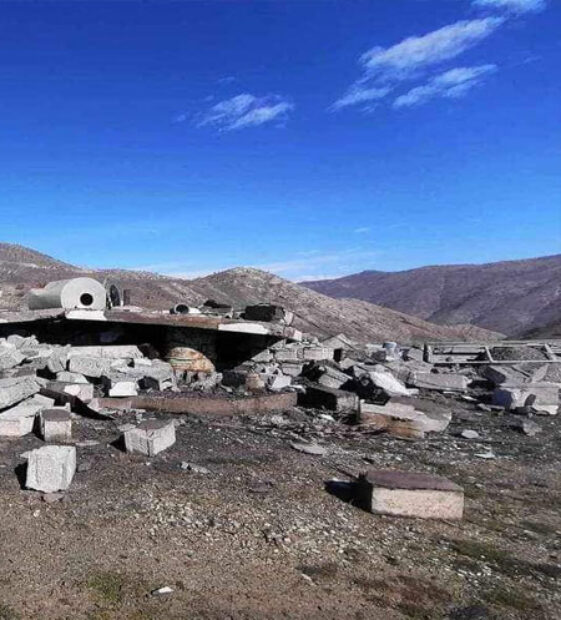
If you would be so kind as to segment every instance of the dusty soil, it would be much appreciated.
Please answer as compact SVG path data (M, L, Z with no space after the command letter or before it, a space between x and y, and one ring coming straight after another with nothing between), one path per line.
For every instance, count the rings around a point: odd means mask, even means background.
M412 443L380 435L365 435L298 410L258 419L198 419L178 415L177 444L152 460L120 451L118 426L136 419L132 413L113 421L77 419L74 424L75 441L99 440L95 446L78 446L78 473L63 500L47 504L38 493L21 489L22 452L43 444L36 436L0 441L0 619L57 618L97 620L113 618L125 619L376 618L452 619L561 618L561 477L561 422L554 418L535 418L544 431L530 438L510 428L511 416L477 411L475 404L451 400L455 421L445 433ZM346 501L347 484L325 484L334 478L345 483L368 465L442 473L466 488L465 519L459 523L390 518L368 514ZM290 448L290 440L312 437L329 448L325 456L305 455ZM180 468L183 460L204 467L209 473L195 473ZM468 441L457 434L465 428L477 430L482 438ZM171 586L173 593L159 596L150 593L161 586ZM497 458L486 460L475 456L491 450Z

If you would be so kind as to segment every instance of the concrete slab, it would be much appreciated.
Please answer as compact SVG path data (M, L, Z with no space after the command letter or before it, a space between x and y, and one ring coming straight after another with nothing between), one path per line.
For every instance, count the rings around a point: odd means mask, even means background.
M360 476L356 486L356 494L358 502L368 510L376 514L380 514L403 517L412 517L430 519L461 520L463 516L464 502L464 493L462 488L446 478L434 475L421 473L390 470L371 470Z

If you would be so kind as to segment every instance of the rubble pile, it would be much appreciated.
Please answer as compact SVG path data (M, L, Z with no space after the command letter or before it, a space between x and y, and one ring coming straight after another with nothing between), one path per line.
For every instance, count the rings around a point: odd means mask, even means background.
M476 345L446 346L446 357L435 355L433 346L401 346L395 342L362 345L340 334L321 341L315 336L282 331L291 324L294 315L280 307L261 304L238 311L210 300L201 309L179 304L170 310L171 326L156 317L137 316L127 344L106 344L107 334L123 334L114 328L94 334L98 344L43 341L30 332L33 322L25 330L17 323L12 333L0 339L0 438L19 438L34 432L48 445L28 452L26 487L49 493L68 489L76 468L76 450L73 426L82 415L102 419L119 417L121 410L151 408L151 396L159 400L156 410L171 413L190 413L197 398L205 401L205 412L229 410L224 401L232 399L231 415L248 414L250 398L254 408L270 411L290 405L316 424L338 424L369 435L386 434L399 439L417 440L429 433L444 433L452 420L454 403L460 400L474 402L481 414L512 413L512 427L533 436L540 428L529 419L534 415L555 415L558 411L561 382L557 380L560 358L545 344L543 355L532 352L523 364L519 359L527 349L504 353L500 347L479 347L487 356L484 360ZM362 478L359 487L372 511L403 515L418 501L417 515L460 518L463 504L462 491L450 483L422 478L403 478L372 472ZM176 437L174 420L138 419L137 423L121 426L124 451L153 457L174 445ZM299 451L318 457L328 452L325 446L299 439L290 444ZM106 316L80 314L84 330L90 329L89 317L106 321ZM219 341L220 330L228 331L229 340ZM283 427L283 417L277 415L273 426ZM151 332L146 324L153 321L159 331ZM279 394L291 395L292 400L278 401ZM38 292L34 296L47 302L51 298ZM463 431L463 438L474 437L469 429ZM120 326L128 326L127 319L118 318ZM79 312L100 312L81 308ZM273 403L267 410L266 399Z

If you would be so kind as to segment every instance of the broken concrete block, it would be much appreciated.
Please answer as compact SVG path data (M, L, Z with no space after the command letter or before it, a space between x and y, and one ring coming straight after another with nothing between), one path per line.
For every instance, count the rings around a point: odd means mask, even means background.
M36 379L35 375L30 375L26 374L19 377L12 377L0 379L0 409L4 409L13 405L39 392L40 386Z
M51 445L30 451L27 455L28 465L27 463L26 487L47 493L65 490L70 486L76 469L76 449L72 446L59 446Z
M424 362L424 352L422 349L411 347L405 351L404 356L405 360L409 361L413 361Z
M292 383L292 377L286 375L280 374L276 374L269 377L267 383L269 389L273 391L278 391L290 386Z
M443 391L463 392L467 390L469 380L466 376L454 373L439 374L427 372L414 372L408 383L419 388Z
M68 361L68 354L70 347L58 349L53 350L47 362L47 367L50 372L54 374L61 372L66 370Z
M304 366L303 363L289 362L285 362L280 364L280 368L283 374L288 375L292 377L296 377L301 375Z
M283 349L275 350L274 353L275 360L278 362L297 362L300 358L299 352L300 354L301 349L295 348L285 348Z
M144 357L143 354L136 345L108 345L104 346L85 346L73 347L69 352L69 358L78 357L113 359L125 359L130 360Z
M66 371L62 371L57 373L56 374L56 381L64 383L73 383L84 384L89 383L87 378L82 374L74 372Z
M492 365L483 367L482 375L497 386L501 385L505 383L516 384L528 383L531 379L527 373L515 367L507 366L494 366Z
M545 384L543 383L539 385L529 384L517 387L503 387L495 389L493 395L493 404L504 407L505 409L512 410L527 408L531 408L538 412L542 412L552 415L557 414L559 407L559 402L560 388L555 384Z
M379 370L372 370L366 374L374 386L384 391L388 396L409 396L410 393L404 384L391 373L380 367L376 367L381 369ZM363 377L359 380L363 383Z
M327 387L311 386L306 388L306 393L299 394L298 403L308 407L318 408L323 408L340 413L356 411L358 407L359 401L358 397L353 393Z
M121 397L136 396L138 393L138 383L136 378L116 375L103 376L103 384L109 397Z
M27 357L18 350L14 345L3 344L5 345L0 346L0 370L4 370L16 367L23 362Z
M175 429L175 423L171 422L153 420L142 423L134 429L129 430L124 433L124 438L126 451L132 453L140 453L149 456L153 456L164 450L174 444L176 440Z
M425 435L427 424L431 424L422 412L416 411L414 407L400 404L389 407L360 402L359 418L360 424L364 425L374 430L387 433L393 436L401 438L409 438L422 439Z
M303 348L302 353L304 361L319 361L332 360L334 356L334 349L322 346L316 347L307 347Z
M459 520L463 518L464 498L463 489L448 479L435 475L412 472L385 470L372 470L360 476L355 486L357 502L372 513L394 516L430 519Z
M272 322L283 322L288 325L292 322L293 313L287 311L281 306L263 303L264 304L251 305L246 307L243 315L244 319L249 321Z
M94 386L91 384L64 384L60 383L62 390L65 393L78 398L83 402L86 403L92 400L94 396ZM47 386L51 387L53 385L53 381Z
M81 357L73 356L69 358L68 365L68 370L73 373L78 373L90 378L101 378L102 376L110 374L113 367L114 360L100 357Z
M55 441L67 441L71 440L72 428L71 414L68 410L61 408L53 408L43 410L40 415L41 434L44 440L48 442Z
M264 349L253 354L251 359L255 362L266 363L270 363L273 359L273 353L268 349Z
M350 379L349 375L337 369L330 366L320 366L312 376L315 374L315 378L317 383L322 386L337 389L341 388L345 384L349 383Z
M33 432L36 414L46 407L50 407L54 404L54 400L38 394L1 413L0 414L0 436L7 437L20 437Z

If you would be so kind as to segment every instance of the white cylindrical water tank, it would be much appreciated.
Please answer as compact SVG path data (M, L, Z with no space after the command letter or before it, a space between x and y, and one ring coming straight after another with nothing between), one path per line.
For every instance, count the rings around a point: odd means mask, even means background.
M29 292L28 305L31 310L58 308L69 309L81 309L102 310L106 308L106 291L104 286L95 279L84 277L51 282L41 289L33 289Z

